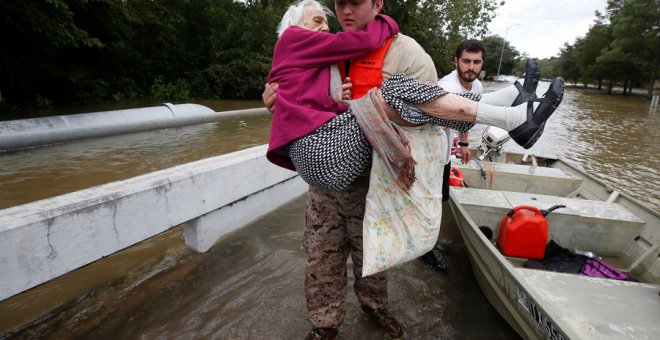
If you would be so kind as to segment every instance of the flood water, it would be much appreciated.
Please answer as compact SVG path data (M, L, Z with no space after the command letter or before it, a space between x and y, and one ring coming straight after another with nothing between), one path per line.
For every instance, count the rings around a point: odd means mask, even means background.
M302 197L253 224L230 235L205 254L196 254L185 249L175 250L134 270L124 278L108 283L72 301L30 326L8 335L8 339L292 339L302 339L311 328L306 313L303 285L306 256L302 247L303 210L306 197ZM414 261L389 271L389 307L405 328L407 339L520 339L497 313L482 294L471 271L466 250L450 215L449 208L445 206L442 239L448 246L448 274L433 271L420 261ZM362 312L355 296L349 288L345 320L340 329L341 339L388 339ZM177 228L163 237L179 245L183 243L181 230ZM108 266L96 263L82 269L97 272L93 267ZM72 281L45 285L50 287L65 285ZM349 266L349 287L353 284L352 271Z
M80 338L109 339L123 338L280 339L303 338L311 326L307 320L303 290L305 256L302 246L304 196L288 206L225 238L206 254L197 254L185 248L180 227L13 298L0 302L0 339L11 322L28 322L43 312L39 320L4 334L8 338ZM105 138L0 155L0 209L237 150L267 142L269 118L259 118L243 122L235 121ZM609 96L590 89L568 88L562 104L546 126L546 132L531 152L561 157L656 209L660 209L660 175L657 169L660 157L653 147L659 142L657 132L660 127L660 109L650 110L648 101L641 97ZM518 339L517 335L496 312L479 290L467 259L467 253L445 204L441 239L450 249L448 256L449 274L434 272L420 261L413 261L390 271L390 308L403 324L409 339ZM381 339L385 337L360 310L355 297L349 289L346 318L340 330L343 339ZM470 135L471 145L477 145L482 128L476 128ZM503 84L485 83L487 91ZM522 151L515 146L506 145L508 150ZM349 268L349 288L353 282Z
M23 151L0 154L0 209L135 176L189 162L267 143L270 117L241 121L232 121L102 138ZM545 132L530 152L562 158L613 186L619 188L656 209L660 209L660 176L658 168L660 155L654 148L660 141L660 108L651 109L648 100L638 96L608 95L592 89L568 88L561 105L546 125ZM233 102L209 101L200 103L217 111L259 107L261 102ZM483 126L477 125L470 134L470 143L478 146ZM521 152L525 151L511 141L504 146L506 150ZM497 89L505 83L486 83L486 91ZM108 108L94 107L100 111Z

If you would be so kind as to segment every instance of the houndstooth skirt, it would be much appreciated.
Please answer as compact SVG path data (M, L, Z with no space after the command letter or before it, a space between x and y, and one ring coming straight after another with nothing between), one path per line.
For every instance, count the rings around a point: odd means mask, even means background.
M340 191L344 189L368 169L371 163L372 147L361 130L353 113L349 110L331 120L311 133L288 144L285 149L299 174L307 183L329 191ZM399 113L404 120L414 124L430 124L446 127L460 131L468 131L475 123L441 119L427 115L413 105L419 104L450 93L435 85L426 85L404 75L395 75L383 83L381 88L384 99ZM478 102L481 96L469 93L459 95Z

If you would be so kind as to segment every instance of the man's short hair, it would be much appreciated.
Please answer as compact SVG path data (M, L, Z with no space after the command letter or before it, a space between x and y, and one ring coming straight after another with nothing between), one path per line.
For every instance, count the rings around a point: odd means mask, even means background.
M469 52L481 52L483 60L487 59L486 58L486 51L484 45L478 40L474 39L464 40L461 44L459 44L456 50L455 57L459 59L465 49Z

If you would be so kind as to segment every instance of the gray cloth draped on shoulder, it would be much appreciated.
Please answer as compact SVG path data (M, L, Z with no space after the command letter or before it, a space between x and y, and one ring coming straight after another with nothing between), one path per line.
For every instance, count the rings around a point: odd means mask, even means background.
M414 181L414 163L405 139L396 130L396 125L384 120L368 95L359 100L349 101L351 109L331 120L313 132L290 143L286 149L296 169L304 180L310 184L331 191L341 191L369 168L371 163L372 146L375 146L379 156L387 161L395 178L400 179L403 188L410 188ZM414 124L431 124L446 127L466 132L474 123L441 119L427 115L414 106L449 93L436 85L426 85L404 75L396 75L382 83L382 94L386 101L397 110L403 119ZM334 98L341 98L341 81L335 69L331 74L331 93ZM471 94L466 94L461 96L478 101L482 96Z

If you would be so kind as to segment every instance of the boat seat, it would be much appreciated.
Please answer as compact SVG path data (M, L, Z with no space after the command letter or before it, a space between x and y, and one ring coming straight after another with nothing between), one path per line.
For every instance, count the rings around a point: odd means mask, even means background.
M580 275L516 268L514 274L529 287L534 287L532 292L517 291L518 305L531 314L533 308L529 298L532 293L538 307L544 308L542 313L560 316L559 322L572 339L603 339L656 338L660 331L658 320L660 313L660 304L658 304L658 285L598 278ZM622 306L632 306L627 308Z
M455 201L466 209L476 224L488 226L493 230L494 235L498 235L500 222L509 210L516 206L525 205L546 209L554 205L562 204L566 207L554 211L547 216L549 228L549 238L553 240L565 248L576 248L593 251L602 256L617 256L638 234L644 222L620 204L600 201L593 201L581 199L515 192L486 190L473 188L455 188L452 192Z
M582 184L582 179L573 176L566 173L560 169L554 168L502 163L483 162L482 168L488 173L488 178L490 189L495 190L502 190L560 196L567 196L575 191ZM479 165L475 162L470 162L467 164L461 164L457 161L454 161L453 166L459 167L462 171L466 179L471 183L471 187L486 189L486 183L481 174ZM489 166L492 171L492 182L491 180Z

